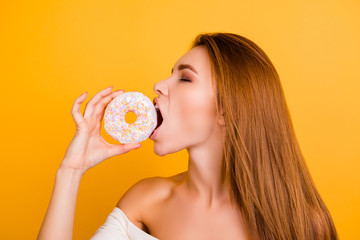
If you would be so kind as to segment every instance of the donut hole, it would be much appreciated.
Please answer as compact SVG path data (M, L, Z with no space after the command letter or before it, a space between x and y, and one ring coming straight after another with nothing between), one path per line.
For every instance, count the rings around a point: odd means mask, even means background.
M125 116L125 121L129 124L131 124L135 122L137 118L137 115L133 112L129 111L131 112L128 112Z

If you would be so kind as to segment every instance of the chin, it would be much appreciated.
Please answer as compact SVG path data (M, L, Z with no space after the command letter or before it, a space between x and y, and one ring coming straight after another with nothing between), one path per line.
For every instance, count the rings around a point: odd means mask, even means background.
M159 143L155 143L154 146L154 153L159 156L166 156L164 155L175 153L180 151L184 149L185 148L178 148L174 147L170 148L165 146L161 146Z
M167 154L161 146L159 146L159 144L154 143L154 153L159 156L165 156Z

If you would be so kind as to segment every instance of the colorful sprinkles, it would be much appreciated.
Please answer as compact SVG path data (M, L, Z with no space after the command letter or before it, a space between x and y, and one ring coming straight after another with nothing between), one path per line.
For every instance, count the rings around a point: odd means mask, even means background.
M104 116L104 128L108 134L121 143L132 143L144 141L151 135L157 124L157 113L152 101L146 96L139 92L127 92L120 95L114 99L107 105ZM129 112L134 112L137 116L136 122L129 124L125 121L125 115Z

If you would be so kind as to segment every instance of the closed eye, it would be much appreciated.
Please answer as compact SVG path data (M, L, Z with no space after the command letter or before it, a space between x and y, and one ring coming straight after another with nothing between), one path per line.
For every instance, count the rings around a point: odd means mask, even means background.
M178 79L181 81L187 82L191 82L191 80L185 79Z

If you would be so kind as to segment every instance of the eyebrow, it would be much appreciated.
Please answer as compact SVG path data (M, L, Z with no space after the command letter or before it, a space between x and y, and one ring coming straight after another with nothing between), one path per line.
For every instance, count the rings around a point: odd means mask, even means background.
M195 68L191 65L187 64L181 64L178 66L178 70L189 69L197 74L198 74L198 73ZM172 68L171 73L173 73L174 68L173 70Z

